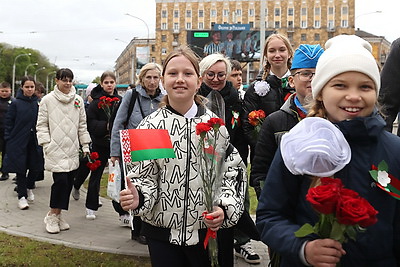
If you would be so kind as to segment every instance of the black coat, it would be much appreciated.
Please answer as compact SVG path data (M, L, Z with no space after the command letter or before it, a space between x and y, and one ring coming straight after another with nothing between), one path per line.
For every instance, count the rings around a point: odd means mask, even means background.
M385 120L386 120L387 125L385 130L392 131L393 123L396 118L398 113L400 110L400 37L392 43L391 49L386 62L382 70L381 75L381 87L379 97L379 101L384 111L387 116ZM400 136L400 132L398 129L397 135Z
M4 138L6 142L6 154L4 160L3 171L7 173L25 173L28 169L32 171L44 171L44 163L42 149L38 144L36 133L36 125L38 114L38 100L36 96L28 97L24 96L22 90L18 90L16 99L11 104L6 115L5 126L5 133Z
M294 93L294 89L289 87L282 88L282 82L279 78L274 75L267 75L266 81L270 86L270 90L265 96L261 96L256 93L254 86L255 83L252 84L246 92L244 98L244 111L243 126L244 132L250 147L254 150L257 140L254 136L254 127L249 122L248 118L248 114L253 111L261 109L265 112L266 116L280 109L280 108L284 103L286 97L290 94Z
M230 136L230 141L233 146L237 149L243 161L247 164L248 149L248 145L245 138L242 125L242 121L243 111L242 102L239 97L238 91L233 87L231 82L227 81L225 86L222 90L218 91L224 99L225 107L225 124ZM204 83L202 83L198 93L205 97L213 90ZM233 113L237 113L239 117L239 125L232 126Z
M267 175L270 166L280 142L282 135L288 131L298 123L301 119L294 102L294 95L292 95L284 105L278 110L267 116L262 125L256 147L251 167L250 182L250 186L260 186L260 181L264 181Z
M118 94L117 90L115 89L112 95L108 95L103 89L101 85L97 85L91 92L91 96L93 100L89 105L87 112L87 121L88 131L92 139L92 143L98 146L107 147L109 150L110 144L110 134L108 126L109 120L107 115L104 110L98 107L98 103L100 102L100 97L105 96L113 98L113 97L121 98ZM111 111L116 104L116 102L113 102L111 109Z

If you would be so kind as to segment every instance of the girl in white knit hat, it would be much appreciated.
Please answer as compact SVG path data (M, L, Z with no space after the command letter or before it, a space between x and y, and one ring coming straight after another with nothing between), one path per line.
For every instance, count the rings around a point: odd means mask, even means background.
M371 52L371 46L365 40L353 35L341 35L328 40L325 46L326 50L321 56L316 67L316 73L311 85L314 102L310 108L308 116L324 118L333 123L325 125L320 118L306 118L282 138L281 147L276 154L268 173L265 185L260 196L256 222L263 242L280 255L279 266L335 266L340 262L341 266L400 266L400 192L398 187L400 174L400 160L397 155L400 148L400 138L384 130L385 123L376 106L380 83L379 69ZM355 191L369 202L378 212L376 223L357 234L357 238L342 244L332 239L323 239L314 234L300 238L293 235L305 222L314 225L318 220L318 214L305 199L308 189L323 176L330 176L341 180L345 187ZM385 179L377 179L371 174L378 169Z

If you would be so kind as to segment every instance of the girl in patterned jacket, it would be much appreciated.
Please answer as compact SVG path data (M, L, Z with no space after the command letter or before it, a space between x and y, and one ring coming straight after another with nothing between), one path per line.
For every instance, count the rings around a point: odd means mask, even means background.
M207 252L203 245L207 228L217 232L219 245L219 262L221 266L233 266L233 242L230 229L239 219L243 211L244 191L246 187L245 168L243 161L235 148L230 146L231 152L226 155L222 167L222 183L218 191L213 212L209 213L214 219L206 219L202 214L206 211L202 180L199 169L201 162L197 153L199 138L196 134L196 124L206 122L215 115L202 105L203 98L196 94L201 82L198 60L190 49L182 47L166 57L163 70L162 82L167 94L164 99L164 105L156 111L148 116L139 124L138 129L168 129L176 156L176 158L149 160L139 162L128 175L133 180L127 179L127 189L121 191L121 205L124 210L132 210L143 219L143 232L147 238L152 266L210 266ZM226 127L221 125L220 131L222 138L217 141L225 143L228 148L229 139ZM229 232L224 239L225 228Z

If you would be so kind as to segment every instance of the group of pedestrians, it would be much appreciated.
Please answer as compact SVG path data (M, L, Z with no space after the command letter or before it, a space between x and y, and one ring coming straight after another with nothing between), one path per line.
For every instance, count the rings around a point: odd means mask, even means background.
M215 52L200 60L188 47L180 47L169 54L162 67L154 63L145 64L138 77L139 82L121 98L116 89L116 78L113 72L103 72L99 85L90 90L88 107L72 85L73 73L68 68L57 71L55 88L39 102L35 92L35 81L30 77L23 77L16 99L11 98L10 86L2 82L0 89L0 124L4 128L2 176L0 180L7 180L9 172L16 173L18 207L25 210L34 199L35 181L43 170L43 152L45 169L53 174L49 211L44 219L47 232L56 233L71 228L60 211L68 209L71 192L74 199L79 200L79 188L89 174L85 160L79 160L79 150L85 159L92 152L97 152L101 165L90 173L86 203L86 218L93 220L100 206L99 197L100 180L107 163L120 165L127 177L122 178L120 203L113 201L113 205L123 225L133 220L132 238L148 246L153 266L210 266L212 251L203 249L213 232L217 232L218 251L216 255L221 266L233 266L233 254L255 265L262 260L251 247L251 239L260 240L268 245L272 264L276 266L334 266L340 262L341 266L400 266L400 201L395 197L400 175L400 161L394 156L400 147L400 139L384 130L385 123L377 104L380 87L380 74L368 43L355 35L341 35L328 40L324 49L319 45L302 44L294 51L288 39L279 33L268 36L264 49L265 61L262 72L245 92L242 87L242 71L240 63ZM344 244L332 239L309 235L298 239L294 234L304 223L315 224L319 216L306 200L307 190L320 184L323 176L330 176L368 201L378 211L377 222ZM176 157L145 160L123 166L119 130L136 129L168 130ZM207 211L203 191L203 181L201 176L202 160L198 150L200 142L198 125L214 122L217 116L223 119L217 126L216 143L224 147L221 169L220 184L214 193L213 209ZM255 225L249 215L247 164L251 169L249 180L259 200ZM320 133L319 127L310 127L313 121L310 117L318 117L335 133L336 143ZM386 164L387 183L373 180L369 171L382 162ZM248 114L261 110L267 115L258 134ZM111 109L117 111L112 117L99 104L106 97L113 98ZM395 93L394 89L381 92L382 99ZM346 154L339 164L336 157L344 150ZM304 138L311 130L311 137Z

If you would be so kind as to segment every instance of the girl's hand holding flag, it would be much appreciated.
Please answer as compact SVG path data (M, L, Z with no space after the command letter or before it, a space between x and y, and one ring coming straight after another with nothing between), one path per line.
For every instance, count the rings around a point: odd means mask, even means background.
M139 196L138 192L136 188L131 181L129 177L126 180L126 189L122 190L120 193L120 202L121 206L125 211L134 210L138 207L139 203Z

